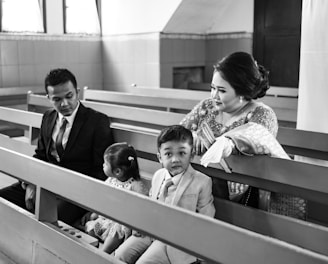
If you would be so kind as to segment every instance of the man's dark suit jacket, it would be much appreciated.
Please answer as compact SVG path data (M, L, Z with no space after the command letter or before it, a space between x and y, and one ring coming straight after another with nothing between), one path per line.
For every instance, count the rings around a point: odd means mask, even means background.
M58 114L55 110L48 110L43 116L40 133L37 146L34 157L84 174L98 179L103 180L107 178L103 171L103 156L106 148L113 143L113 136L110 127L109 117L90 108L85 107L80 103L79 108L75 117L73 125L70 132L66 147L59 163L51 154L52 135ZM81 218L86 211L82 208L63 200L58 199L58 218L63 221L69 224L74 224L77 220Z
M80 103L78 110L73 123L64 153L60 162L57 162L55 158L51 156L52 133L58 116L57 110L49 110L43 116L40 133L37 146L34 157L84 174L95 178L103 180L107 178L103 172L103 155L106 148L113 143L113 138L110 126L109 117L92 109L87 108ZM86 210L80 207L61 199L58 199L58 218L63 221L69 224L75 224L77 220L82 217ZM26 209L25 200L25 192L20 183L16 183L0 190L0 196L8 200L21 207Z
M113 143L113 137L111 132L109 119L106 115L84 106L80 103L67 143L65 150L59 163L51 156L52 135L58 114L55 110L48 110L43 116L40 133L37 146L34 157L84 174L95 178L103 180L107 178L103 172L103 155L106 148Z

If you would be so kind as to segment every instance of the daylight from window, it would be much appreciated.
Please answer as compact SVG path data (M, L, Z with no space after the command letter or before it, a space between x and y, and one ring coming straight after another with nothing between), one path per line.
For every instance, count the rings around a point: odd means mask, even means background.
M1 23L2 27L1 30L4 32L44 32L42 20L42 14L39 2L38 0L2 0L2 19Z
M66 0L66 33L77 34L100 34L100 26L98 14L97 10L96 1L94 0Z

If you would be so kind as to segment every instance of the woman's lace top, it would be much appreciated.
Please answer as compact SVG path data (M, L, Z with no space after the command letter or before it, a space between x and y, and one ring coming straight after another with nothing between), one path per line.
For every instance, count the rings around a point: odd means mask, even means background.
M275 136L277 135L278 127L277 117L272 109L268 106L262 103L258 102L249 102L253 105L251 107L247 107L247 111L241 111L237 117L236 121L235 121L227 126L217 121L219 116L222 115L222 112L218 110L214 100L209 98L202 101L194 107L192 111L186 115L180 124L189 129L197 132L203 122L206 122L210 127L213 132L215 137L217 137L228 131L241 125L246 123L251 122L257 123L262 125L266 128Z

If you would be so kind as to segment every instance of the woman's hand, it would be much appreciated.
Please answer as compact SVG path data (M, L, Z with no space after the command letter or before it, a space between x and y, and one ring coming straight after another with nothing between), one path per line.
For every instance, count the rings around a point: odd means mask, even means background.
M230 156L234 147L234 144L232 140L224 136L222 136L217 138L215 142L206 152L202 157L201 160L201 164L206 167L207 167L209 163L220 163L222 158L224 158Z
M193 139L194 143L193 146L193 150L195 155L202 155L206 150L206 148L204 144L201 139L197 136L196 132L193 132Z

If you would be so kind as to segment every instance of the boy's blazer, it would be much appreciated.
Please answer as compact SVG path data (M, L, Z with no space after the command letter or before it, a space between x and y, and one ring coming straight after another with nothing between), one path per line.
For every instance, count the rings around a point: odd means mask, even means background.
M212 182L211 178L193 169L190 164L187 170L183 175L177 187L176 192L173 199L172 204L173 205L187 209L195 212L214 217L215 213L215 208L213 202L214 199L212 193ZM168 245L167 248L167 253L171 263L190 263L196 260L196 258L184 252L173 247ZM162 168L155 173L152 179L152 187L150 193L151 198L156 200L159 194L161 187L163 181L167 172L167 169Z
M34 156L39 159L56 164L63 167L103 180L107 178L103 172L103 155L106 148L113 143L113 138L110 126L109 117L90 108L85 107L82 103L80 103L68 140L67 144L60 162L57 162L51 155L52 134L58 114L55 110L48 110L43 116L38 143Z

